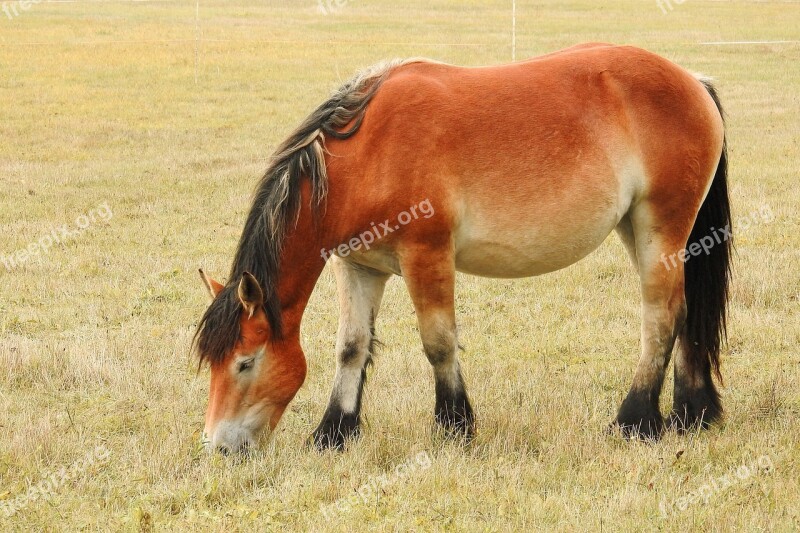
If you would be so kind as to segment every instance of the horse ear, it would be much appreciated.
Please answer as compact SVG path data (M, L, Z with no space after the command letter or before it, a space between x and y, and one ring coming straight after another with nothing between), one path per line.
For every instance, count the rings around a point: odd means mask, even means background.
M245 272L239 284L237 293L240 301L251 319L258 307L263 306L264 300L263 292L259 283L253 275L248 272Z
M199 274L213 300L224 288L224 286L208 276L205 273L202 269L199 269Z

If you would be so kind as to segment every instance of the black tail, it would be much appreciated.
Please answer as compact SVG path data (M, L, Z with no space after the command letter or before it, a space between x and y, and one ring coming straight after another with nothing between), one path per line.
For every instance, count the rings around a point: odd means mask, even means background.
M685 288L687 308L687 315L684 346L689 350L688 362L704 373L713 396L717 396L711 380L712 371L721 383L722 379L720 368L720 350L726 338L726 327L727 307L731 274L732 234L730 205L727 180L727 140L725 140L716 172L710 190L700 209L689 239L689 243L697 243L713 234L719 238L710 249L708 254L700 254L685 263ZM724 121L723 110L715 87L708 80L701 80L715 103Z

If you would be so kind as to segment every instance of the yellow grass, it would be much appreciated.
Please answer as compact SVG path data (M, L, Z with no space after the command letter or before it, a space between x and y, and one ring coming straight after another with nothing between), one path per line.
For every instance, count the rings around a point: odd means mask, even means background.
M307 311L303 339L311 371L276 435L248 461L205 455L197 446L207 395L207 371L196 375L187 351L194 325L207 304L197 267L223 278L228 269L254 185L272 149L329 91L358 68L389 57L425 56L469 66L510 60L511 1L352 0L330 15L319 13L315 0L235 3L202 1L197 23L194 2L35 3L11 21L0 11L0 224L0 255L14 253L106 203L113 217L96 217L86 231L9 270L0 263L0 504L27 503L9 518L0 507L0 530L170 530L174 531L357 530L647 530L788 531L800 527L798 448L800 401L798 150L800 139L800 43L704 46L703 41L798 40L800 5L788 2L677 1L666 15L653 2L517 1L517 58L531 56L583 41L597 40L638 44L716 78L729 115L732 192L736 221L758 209L769 208L775 219L740 231L728 348L724 355L726 422L716 429L682 438L670 433L656 445L631 443L603 433L629 386L638 352L638 291L634 275L616 238L575 267L544 277L510 282L460 277L457 309L464 351L462 363L479 422L479 437L468 450L432 435L433 380L418 339L412 307L400 279L391 281L378 329L384 346L366 387L364 438L343 454L310 452L302 444L322 415L332 378L336 315L333 278L326 270ZM69 472L48 498L23 501L28 490L64 467ZM662 410L671 403L671 382L666 384ZM401 476L394 468L411 460Z

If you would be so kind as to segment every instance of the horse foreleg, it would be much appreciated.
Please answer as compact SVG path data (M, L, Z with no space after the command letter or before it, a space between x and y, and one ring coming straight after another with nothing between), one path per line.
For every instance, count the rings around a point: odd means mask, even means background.
M426 355L434 370L436 402L435 407L435 421L450 436L460 437L469 440L474 436L474 414L467 395L457 356L458 347L454 305L455 263L451 248L420 247L407 254L401 259L401 270L416 310L423 347Z
M333 257L331 263L337 282L340 316L336 347L337 367L329 403L321 422L313 434L313 442L318 449L334 448L342 450L347 439L358 436L360 429L360 410L367 365L372 361L374 338L374 324L389 275Z

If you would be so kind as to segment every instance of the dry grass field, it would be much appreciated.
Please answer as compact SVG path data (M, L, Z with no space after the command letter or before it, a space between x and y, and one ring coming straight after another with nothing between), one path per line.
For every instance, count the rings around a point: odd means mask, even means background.
M516 53L520 59L588 40L638 44L715 78L728 113L733 208L738 235L729 342L724 358L726 420L712 430L681 437L669 432L658 444L628 442L604 432L629 386L639 351L639 301L636 277L616 236L573 268L539 278L511 281L460 277L457 292L463 368L478 418L479 437L466 449L433 434L433 378L419 341L413 309L401 279L390 281L378 329L383 345L366 389L364 436L344 453L316 453L303 445L324 411L334 370L333 352L337 318L333 276L325 270L306 314L302 338L309 363L309 377L274 435L248 460L204 454L199 444L208 389L208 370L198 373L189 351L192 332L208 302L196 268L225 278L253 190L272 150L303 117L356 69L388 57L425 56L463 65L492 64L511 60L511 1L325 0L322 11L316 1L222 2L123 1L21 4L7 0L0 14L0 424L0 531L538 531L791 531L800 528L800 221L800 6L799 2L674 0L659 7L655 1L517 0ZM787 41L762 44L701 44L719 41ZM661 411L672 405L668 379Z

